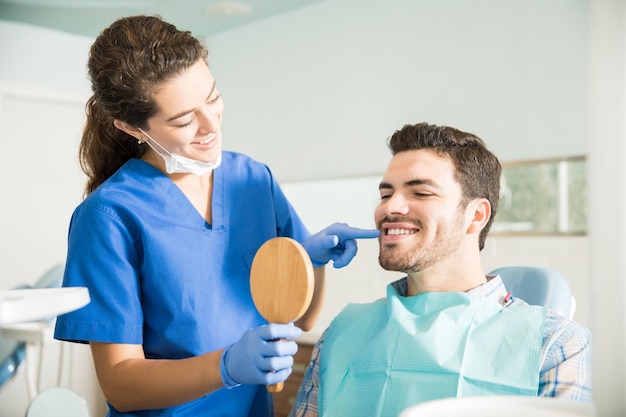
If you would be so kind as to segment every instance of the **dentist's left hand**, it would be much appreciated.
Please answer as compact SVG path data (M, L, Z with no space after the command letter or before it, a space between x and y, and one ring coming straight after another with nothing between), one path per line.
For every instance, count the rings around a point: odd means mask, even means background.
M223 383L227 389L242 384L252 384L273 385L283 381L292 373L293 356L297 351L297 345L295 341L288 339L294 339L302 335L302 330L291 324L278 324L272 323L247 330L239 341L225 348L221 356L220 371Z
M301 244L309 255L314 267L320 267L332 260L335 268L341 268L349 264L357 252L357 246L356 239L364 239L375 238L379 236L380 232L375 229L362 229L351 227L344 223L335 223L330 226L304 240Z

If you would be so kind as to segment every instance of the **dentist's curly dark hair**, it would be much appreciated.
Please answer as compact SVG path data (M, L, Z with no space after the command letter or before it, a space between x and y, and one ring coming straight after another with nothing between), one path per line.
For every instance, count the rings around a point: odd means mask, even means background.
M88 179L85 189L85 195L92 192L127 161L132 158L141 158L146 151L146 147L139 145L137 139L116 128L112 122L117 120L145 129L147 120L159 112L154 97L155 89L192 66L200 59L207 61L208 51L189 31L180 31L173 25L164 21L158 16L142 16L120 18L99 34L91 47L88 62L88 73L93 94L86 104L86 120L79 150L80 164Z

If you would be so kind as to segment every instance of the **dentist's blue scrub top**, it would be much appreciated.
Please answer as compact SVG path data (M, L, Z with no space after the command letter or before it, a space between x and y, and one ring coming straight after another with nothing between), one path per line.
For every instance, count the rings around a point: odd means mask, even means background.
M92 300L82 309L57 317L55 338L75 342L92 341L143 345L146 357L152 359L174 359L191 357L220 349L239 340L245 330L266 323L254 306L249 287L250 266L257 249L270 238L283 235L302 242L309 233L290 204L267 166L239 153L223 152L222 165L213 172L212 224L208 224L174 183L152 165L137 159L130 160L77 207L71 219L64 286L87 286ZM119 413L109 404L110 416L273 416L272 400L264 386L243 385L230 389L221 389L200 399L169 409Z

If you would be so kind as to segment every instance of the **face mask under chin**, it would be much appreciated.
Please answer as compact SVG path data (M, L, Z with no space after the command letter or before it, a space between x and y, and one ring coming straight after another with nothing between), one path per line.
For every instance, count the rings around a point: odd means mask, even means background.
M195 160L176 154L170 152L161 145L143 130L138 128L148 139L146 142L163 160L165 164L165 169L168 174L179 173L189 173L201 176L215 169L220 166L222 159L221 151L216 160L212 162L206 162Z

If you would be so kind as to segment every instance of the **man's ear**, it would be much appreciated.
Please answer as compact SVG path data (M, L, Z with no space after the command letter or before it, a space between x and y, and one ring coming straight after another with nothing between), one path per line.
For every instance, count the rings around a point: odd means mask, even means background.
M470 222L466 233L479 233L485 226L489 220L491 216L491 206L488 200L484 198L480 198L469 202L467 209L467 214Z
M137 127L131 125L127 123L117 119L115 119L113 123L116 128L138 139L139 140L141 140L142 134Z

